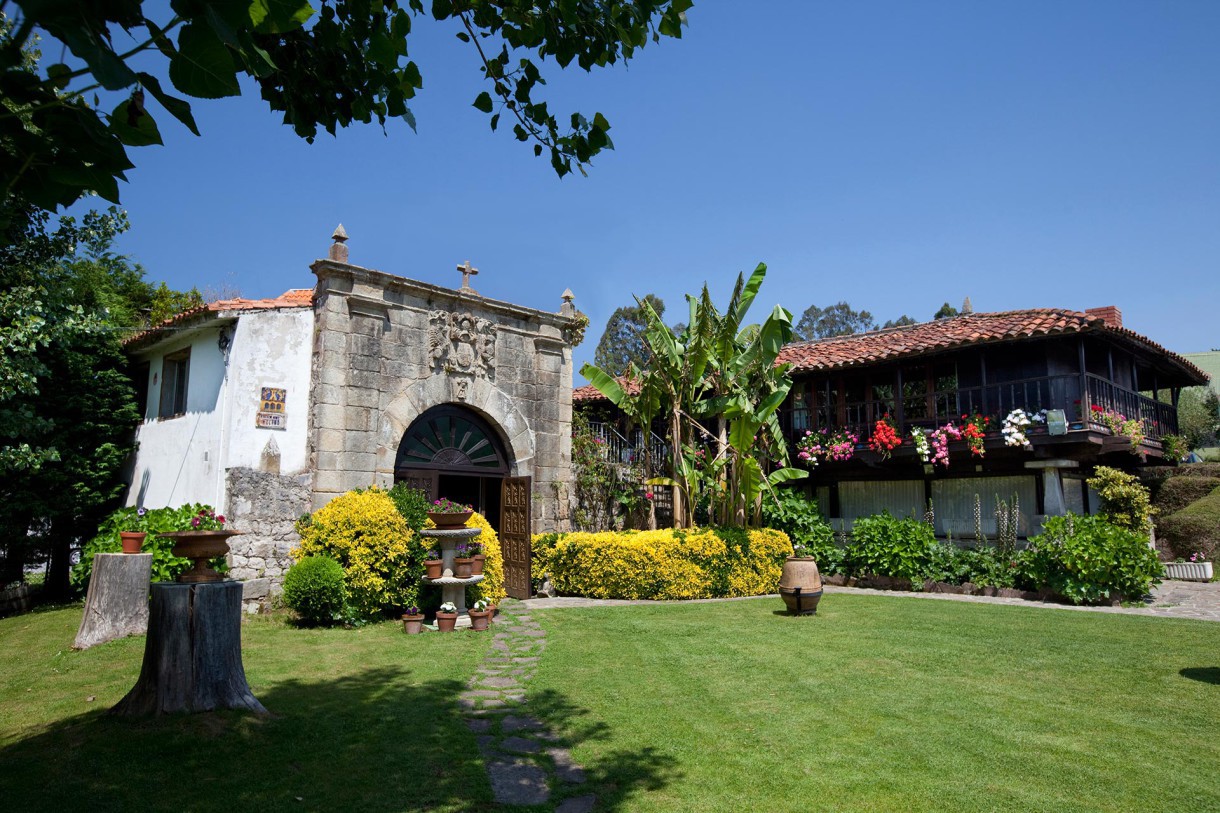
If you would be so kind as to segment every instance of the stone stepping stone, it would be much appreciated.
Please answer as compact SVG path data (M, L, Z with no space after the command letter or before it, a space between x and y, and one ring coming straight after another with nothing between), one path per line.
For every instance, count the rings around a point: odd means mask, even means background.
M512 733L522 731L540 731L543 727L543 723L535 718L527 716L506 715L501 722L501 730L506 733Z
M565 800L555 808L555 813L591 813L595 806L597 797L591 794L583 796L570 798Z
M587 778L583 769L573 761L570 751L563 748L551 748L546 751L554 763L556 776L563 782L571 784L583 784Z
M495 801L500 804L511 805L537 805L544 804L550 799L545 770L530 762L516 759L514 760L494 760L486 765Z
M503 689L518 688L519 684L516 678L508 676L490 677L484 678L479 681L480 685L485 687Z
M517 753L539 753L542 749L542 744L536 740L517 736L507 736L499 744L500 749L505 751Z
M502 696L501 692L490 690L479 690L468 690L462 693L462 697L473 698L489 698L487 697L497 698Z
M464 722L470 731L477 734L488 733L491 728L491 721L487 719L468 719Z

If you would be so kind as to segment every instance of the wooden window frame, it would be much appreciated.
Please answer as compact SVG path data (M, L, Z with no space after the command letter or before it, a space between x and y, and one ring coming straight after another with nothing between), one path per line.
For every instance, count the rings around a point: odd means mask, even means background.
M189 389L190 347L167 355L163 359L161 375L161 385L158 409L158 417L162 419L171 419L185 414Z

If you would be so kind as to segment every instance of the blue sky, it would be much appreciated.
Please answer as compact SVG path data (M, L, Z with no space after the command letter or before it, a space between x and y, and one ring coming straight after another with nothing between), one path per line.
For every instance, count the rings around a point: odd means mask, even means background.
M708 283L723 302L736 274L764 261L770 268L756 316L777 301L799 316L806 306L845 300L883 320L906 313L925 320L946 300L958 306L969 295L976 310L1118 305L1128 326L1182 353L1220 346L1220 48L1220 2L736 2L702 0L691 10L684 38L649 46L631 63L590 74L551 67L544 92L554 110L606 114L617 149L598 158L588 177L559 178L506 131L494 134L470 103L481 89L475 53L454 38L455 28L420 19L410 42L426 84L415 105L419 134L399 122L321 135L313 146L298 139L250 90L240 99L194 102L202 139L160 116L166 146L133 150L136 166L122 192L133 226L118 247L175 287L235 287L252 298L313 285L308 263L325 254L334 225L345 224L353 263L456 288L455 264L468 259L481 270L474 287L487 296L554 311L569 286L592 323L575 365L590 359L607 317L634 294L657 293L673 322L685 311L683 296Z

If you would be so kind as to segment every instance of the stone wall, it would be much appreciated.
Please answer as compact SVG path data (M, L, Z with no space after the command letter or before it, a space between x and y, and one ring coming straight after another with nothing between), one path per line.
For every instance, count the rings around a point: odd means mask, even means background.
M511 475L533 477L533 523L535 531L567 530L570 516L572 341L577 324L569 302L564 313L549 313L485 298L468 289L452 290L332 260L317 261L312 267L317 277L311 408L312 507L314 511L339 494L372 484L387 488L393 484L395 456L403 436L413 420L431 407L447 404L464 406L480 414L498 432L511 460Z
M252 611L264 606L280 592L284 573L293 563L289 553L300 541L293 527L297 519L310 510L311 479L310 475L284 475L237 467L227 471L227 527L244 534L230 539L229 576L243 582L243 601L247 609Z

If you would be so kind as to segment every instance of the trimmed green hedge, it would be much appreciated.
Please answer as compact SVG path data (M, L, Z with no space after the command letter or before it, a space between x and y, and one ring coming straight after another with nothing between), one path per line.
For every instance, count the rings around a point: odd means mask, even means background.
M1197 500L1186 507L1160 520L1158 524L1158 536L1169 548L1175 557L1189 558L1193 553L1201 553L1214 563L1220 555L1220 487L1201 499Z

